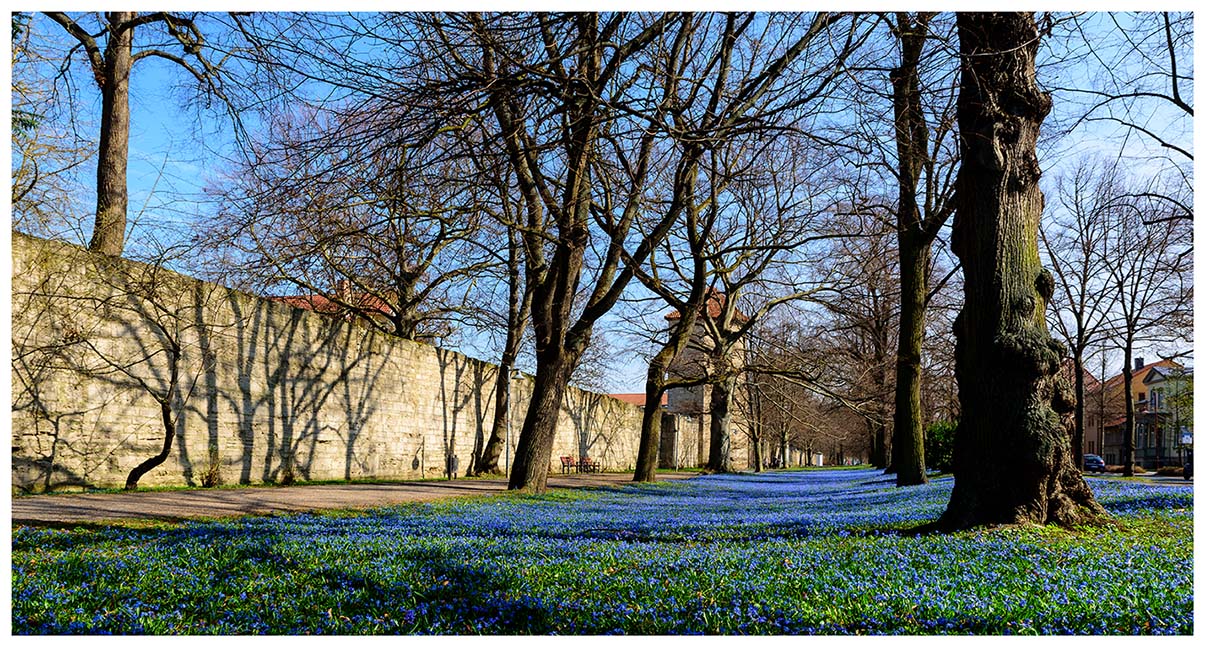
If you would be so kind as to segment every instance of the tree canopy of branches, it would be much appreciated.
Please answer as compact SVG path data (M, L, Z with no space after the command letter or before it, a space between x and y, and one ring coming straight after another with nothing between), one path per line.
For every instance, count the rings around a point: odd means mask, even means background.
M111 256L120 256L124 250L128 201L127 173L130 127L129 80L135 63L153 57L169 61L187 71L206 91L222 96L219 71L205 52L205 40L196 22L196 15L156 12L147 13L114 11L101 14L70 15L62 12L46 12L46 17L60 25L76 44L63 56L64 66L68 66L77 52L83 52L94 81L101 94L100 131L97 163L95 220L89 249ZM166 42L135 43L135 35L150 27L158 27L167 33ZM177 46L182 50L178 54L170 49Z
M328 120L313 114L280 117L272 140L263 144L255 156L230 174L231 181L215 188L222 201L220 227L206 231L202 242L225 249L228 279L277 294L284 286L307 295L319 295L385 332L407 339L437 340L450 334L453 316L464 313L471 280L501 260L485 233L486 215L499 206L487 182L467 183L462 178L477 176L464 159L450 158L444 153L457 133L440 131L428 141L409 141L359 150L359 144L379 132L391 113L384 108L371 114L336 115Z
M1133 475L1135 416L1132 385L1134 348L1140 343L1191 342L1192 284L1192 248L1186 219L1165 217L1177 208L1160 199L1136 195L1158 193L1144 190L1135 191L1124 178L1117 178L1112 186L1113 199L1102 213L1097 214L1103 233L1099 251L1104 272L1104 292L1113 304L1109 319L1110 339L1123 351L1123 374L1125 417L1122 440L1122 462L1125 476Z

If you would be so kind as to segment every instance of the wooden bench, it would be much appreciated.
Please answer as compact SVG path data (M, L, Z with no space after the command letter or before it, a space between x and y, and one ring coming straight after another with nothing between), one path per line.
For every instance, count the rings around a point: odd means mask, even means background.
M579 472L599 472L601 467L600 463L584 455L577 464Z
M577 465L572 456L561 456L560 459L562 467L562 474L569 474Z

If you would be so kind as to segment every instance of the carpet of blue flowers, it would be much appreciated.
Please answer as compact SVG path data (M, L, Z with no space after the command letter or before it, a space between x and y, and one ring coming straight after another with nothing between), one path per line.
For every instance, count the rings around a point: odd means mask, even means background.
M541 496L506 496L397 507L365 514L311 514L192 523L157 529L106 528L69 530L14 528L12 552L13 634L131 633L135 634L664 633L977 634L1192 634L1192 488L1174 485L1158 486L1109 478L1089 478L1098 498L1120 522L1114 526L1070 531L1047 528L981 530L947 535L910 536L893 531L935 519L944 508L953 482L947 477L918 488L895 488L892 478L870 470L828 470L700 477L684 482Z

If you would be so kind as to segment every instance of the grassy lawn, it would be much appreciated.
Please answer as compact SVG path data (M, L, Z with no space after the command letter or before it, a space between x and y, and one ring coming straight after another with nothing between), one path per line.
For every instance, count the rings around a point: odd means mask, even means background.
M933 519L943 510L953 481L945 476L925 487L896 489L891 478L865 469L701 477L685 482L543 496L505 496L391 508L367 514L299 515L187 524L151 529L65 530L14 528L12 552L12 633L292 634L459 633L785 633L1192 634L1192 488L1183 486L1126 483L1119 479L1089 478L1100 500L1120 522L1116 527L1080 529L1000 529L911 538L892 531Z

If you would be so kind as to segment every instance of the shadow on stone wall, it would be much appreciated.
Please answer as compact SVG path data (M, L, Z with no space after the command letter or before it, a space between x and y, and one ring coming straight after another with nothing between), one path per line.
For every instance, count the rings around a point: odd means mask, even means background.
M96 256L71 246L40 241L15 257L28 269L14 280L13 375L14 488L24 491L107 486L160 450L177 463L154 471L178 473L186 485L214 486L233 476L239 483L285 482L308 477L319 447L337 438L343 476L374 471L370 464L352 468L358 459L357 439L375 409L373 389L380 370L389 363L391 347L379 343L371 354L359 350L371 341L371 332L349 322L312 316L295 309L176 275L161 267ZM337 398L340 423L331 425L320 413ZM14 244L31 242L15 236Z
M358 322L317 314L176 274L159 266L93 255L80 247L13 234L12 487L24 491L120 486L132 470L161 455L164 461L148 470L140 484L206 486L324 479L454 477L467 473L492 424L497 367L456 353L383 335ZM633 463L639 431L639 410L605 396L571 389L562 412L563 433L557 439L554 454L577 452L601 460L607 468L628 468ZM530 399L530 379L518 379L514 382L512 408L519 417Z
M439 370L440 397L444 405L441 410L443 474L449 478L456 478L467 473L472 464L473 454L483 441L486 427L486 409L483 399L483 392L487 390L486 364L443 349L435 349ZM449 381L452 385L452 391L448 390Z
M633 416L634 410L638 415L638 410L624 406L613 398L600 394L580 391L571 395L567 412L572 425L578 456L587 456L602 463L603 469L633 469L640 424L640 415ZM631 433L634 424L637 432L635 438Z

